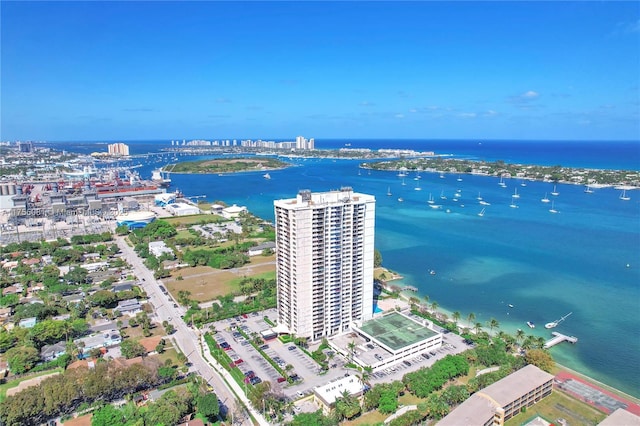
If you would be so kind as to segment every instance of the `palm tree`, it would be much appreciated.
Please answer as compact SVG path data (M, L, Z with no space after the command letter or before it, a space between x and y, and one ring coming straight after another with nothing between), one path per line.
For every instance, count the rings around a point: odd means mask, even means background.
M476 335L480 335L479 334L482 329L482 324L480 322L476 322L473 328Z
M461 316L460 312L458 311L456 311L451 315L457 330L457 324Z
M353 340L349 342L347 346L348 346L350 357L350 358L352 362L355 352L356 343Z
M371 376L373 369L369 366L365 366L361 372L359 378L363 385L370 388L371 387L370 380L369 380Z
M472 324L475 321L476 317L474 313L472 312L470 312L467 317L467 319L470 329Z
M516 342L516 343L520 344L525 338L525 333L522 329L518 329L515 336Z
M493 330L495 327L495 329L499 328L499 323L495 318L491 318L488 322L488 325L490 329L491 334Z
M433 301L430 306L431 306L431 309L435 315L435 311L436 313L438 306L439 308L439 304L435 301Z

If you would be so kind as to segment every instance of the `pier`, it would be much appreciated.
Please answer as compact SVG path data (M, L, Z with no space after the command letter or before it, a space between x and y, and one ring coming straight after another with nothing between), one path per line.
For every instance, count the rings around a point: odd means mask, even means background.
M408 285L401 288L401 291L406 291L417 292L418 290L418 288L413 286Z
M567 341L574 344L578 341L578 337L564 335L558 332L551 332L554 337L549 340L544 344L544 348L547 349L558 344L562 342Z

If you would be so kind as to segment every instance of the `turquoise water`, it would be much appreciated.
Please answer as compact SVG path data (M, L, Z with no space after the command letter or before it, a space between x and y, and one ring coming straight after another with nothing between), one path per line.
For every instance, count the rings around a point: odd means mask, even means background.
M247 206L252 213L273 221L273 199L294 197L299 190L325 191L345 186L376 196L376 246L382 253L384 266L404 275L401 283L418 287L420 295L427 295L448 312L459 311L464 320L471 311L482 324L493 318L499 321L501 330L513 332L520 327L528 333L550 339L551 333L543 325L571 312L571 316L554 330L579 338L578 344L563 343L550 350L558 362L640 398L640 319L640 190L627 191L631 201L619 200L620 191L613 188L595 189L593 194L585 194L583 186L557 185L558 196L552 196L553 184L505 180L506 188L499 187L497 178L466 175L444 175L423 173L419 182L422 191L416 191L415 174L406 177L404 186L396 173L359 170L357 160L294 160L296 167L270 172L271 180L264 180L261 173L196 176L172 174L172 188L179 188L188 195L206 195L208 201L220 200ZM482 151L490 144L461 143L456 152L460 156L500 160L502 148L509 145L508 160L525 163L529 155L532 164L560 164L573 167L600 164L602 168L639 168L640 144L587 144L583 150L576 150L580 145L568 143L563 146L544 144L519 150L517 144L497 144L493 150ZM430 192L442 209L430 209L427 203ZM521 196L516 201L518 208L509 207L515 189ZM411 147L447 152L425 143ZM541 203L546 192L557 214L550 213L551 203ZM140 169L142 176L150 176L151 165ZM480 194L490 205L482 206L476 198ZM526 326L526 320L538 325L533 331ZM452 200L456 191L461 192L457 202ZM484 206L484 217L477 216ZM389 187L394 195L386 196ZM439 200L442 192L448 199Z
M298 167L269 173L272 180L266 180L258 173L246 173L230 176L200 176L172 175L174 185L193 195L206 194L208 199L245 205L258 216L273 220L273 199L294 197L299 190L325 191L345 185L376 196L376 246L382 253L384 265L404 276L402 283L418 287L421 295L426 294L446 311L459 311L464 319L471 311L482 324L494 317L500 322L502 330L514 332L518 327L537 336L552 337L542 325L573 311L571 316L554 330L580 338L576 345L561 344L551 350L557 361L638 397L640 351L638 310L640 303L640 260L638 255L640 246L640 191L630 191L631 201L619 201L619 191L610 188L598 189L587 195L580 186L560 184L553 204L558 214L549 213L551 206L539 200L554 188L548 183L528 182L525 188L517 181L507 181L507 188L499 187L497 178L463 175L460 183L457 175L422 174L419 192L412 175L405 178L405 186L393 172L359 171L357 161L308 160L297 162ZM488 203L483 217L477 216L482 207L476 198L479 192ZM429 192L444 208L435 210L428 207ZM509 207L515 187L520 195L517 208ZM530 320L539 325L534 331L525 326ZM458 189L461 194L457 202L451 200ZM437 275L428 275L428 269L435 269ZM448 200L438 199L443 191ZM389 186L394 196L386 195Z

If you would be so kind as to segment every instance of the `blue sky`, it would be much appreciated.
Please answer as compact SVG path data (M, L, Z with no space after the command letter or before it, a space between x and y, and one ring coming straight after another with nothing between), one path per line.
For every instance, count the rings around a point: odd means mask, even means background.
M529 139L640 140L640 5L636 2L264 2L0 2L1 58L1 140L89 140L265 138L290 139L298 135L320 138Z

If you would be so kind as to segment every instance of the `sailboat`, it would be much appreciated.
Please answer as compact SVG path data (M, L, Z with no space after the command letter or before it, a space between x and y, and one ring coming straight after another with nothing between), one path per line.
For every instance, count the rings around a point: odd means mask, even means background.
M554 188L552 193L551 191L551 195L556 196L560 195L559 194L556 189L556 185L554 185Z
M550 202L549 197L548 199L547 194L546 192L544 196L541 200L541 202L546 203Z
M402 180L402 186L405 186L406 184L404 178Z
M503 178L502 174L500 177L500 182L497 184L502 187L506 187L506 183L504 183Z
M387 192L388 193L385 195L390 196L392 195L390 188L390 187L389 185Z
M552 200L552 205L550 210L549 208L549 212L554 213L558 213L557 209L556 211L554 207L554 203Z
M440 197L442 200L446 200L447 197L444 194L444 190L442 190L441 193Z
M458 175L457 181L460 182L462 181L462 177L461 179L460 175Z
M520 207L515 203L515 196L512 196L511 204L509 206L512 208L516 208Z
M444 179L445 177L443 173L441 172L439 176L439 178Z
M514 188L514 193L512 197L513 198L520 198L520 196L517 192L517 188L518 187Z
M429 194L429 198L427 202L429 204L434 204L434 199L431 193Z
M630 197L626 195L626 189L623 189L623 191L620 196L619 198L624 201L626 201L630 200Z
M479 191L478 195L477 200L481 201L483 199Z
M478 214L478 216L483 217L485 213L485 210L487 209L483 208L482 209Z
M423 190L422 189L420 186L419 181L417 181L416 188L415 186L414 190L419 191Z
M587 184L584 191L586 193L593 193L593 189Z
M569 316L573 313L571 311L570 313L566 315L555 321L545 324L545 328L549 329L554 328L562 322Z

